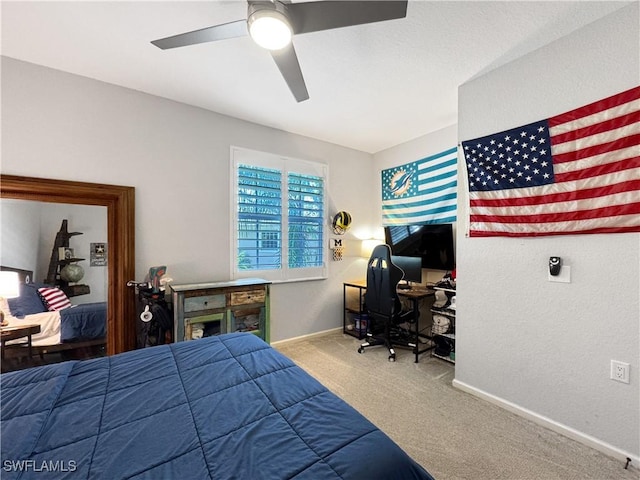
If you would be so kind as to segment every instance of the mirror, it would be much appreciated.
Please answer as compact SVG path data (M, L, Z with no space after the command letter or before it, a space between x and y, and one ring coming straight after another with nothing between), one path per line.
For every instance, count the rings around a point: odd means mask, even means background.
M111 355L135 348L135 295L127 286L127 281L135 279L135 191L134 187L90 183L8 175L0 175L0 195L5 198L85 205L98 205L107 207L107 238L110 254L107 270L109 285L107 299L108 304L107 321L107 354Z
M33 272L32 281L52 284L56 282L52 277L66 266L62 265L53 271L51 261L55 250L60 254L60 248L55 246L63 221L67 221L67 229L81 234L68 237L69 253L80 260L72 263L79 265L82 272L80 279L73 282L75 286L57 284L63 289L74 305L105 302L104 316L106 328L106 308L108 283L106 255L100 258L94 253L92 259L92 246L96 248L104 243L106 248L107 230L107 208L103 206L44 202L0 197L0 246L0 268L20 266L20 268Z

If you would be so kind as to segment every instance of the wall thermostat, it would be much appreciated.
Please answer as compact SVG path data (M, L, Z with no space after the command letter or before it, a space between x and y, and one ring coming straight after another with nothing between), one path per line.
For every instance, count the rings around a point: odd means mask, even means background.
M561 257L555 256L551 256L549 259L549 269L550 275L555 276L559 275L561 269L562 263Z

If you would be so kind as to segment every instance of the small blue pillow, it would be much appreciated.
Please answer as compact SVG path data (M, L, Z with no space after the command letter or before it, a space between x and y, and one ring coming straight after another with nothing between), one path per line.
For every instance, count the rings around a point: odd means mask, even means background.
M20 284L20 297L8 300L9 307L13 317L22 318L27 315L44 312L48 311L38 293L38 288L48 286L40 283L32 283L28 284Z

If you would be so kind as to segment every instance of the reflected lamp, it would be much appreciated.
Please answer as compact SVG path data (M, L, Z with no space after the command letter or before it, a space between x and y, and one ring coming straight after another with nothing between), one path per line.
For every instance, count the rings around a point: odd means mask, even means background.
M382 244L383 242L377 239L364 239L361 244L361 257L369 259L371 256L373 249L378 245Z
M8 271L0 271L0 298L4 298L6 299L19 297L20 293L18 272ZM4 313L0 308L0 324L4 325Z

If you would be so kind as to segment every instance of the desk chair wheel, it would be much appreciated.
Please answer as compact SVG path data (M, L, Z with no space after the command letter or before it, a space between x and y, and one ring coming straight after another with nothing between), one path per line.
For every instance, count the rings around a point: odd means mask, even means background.
M396 354L394 349L393 348L389 348L389 354L388 361L391 362L395 362L396 358Z
M359 347L358 349L358 353L363 354L365 350L364 349L363 347Z

